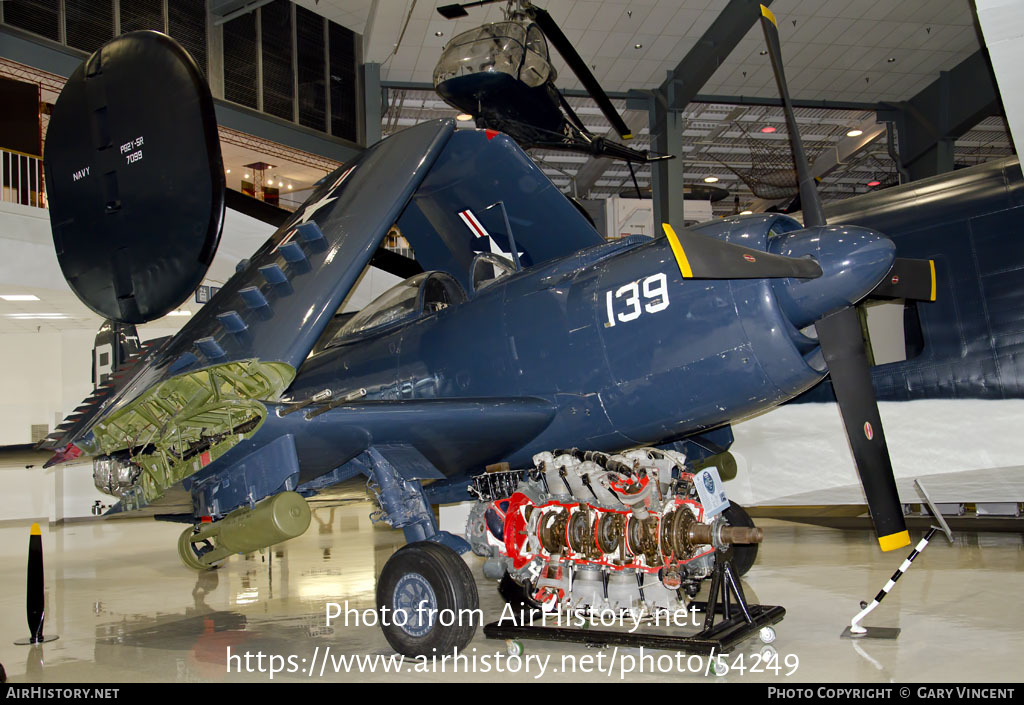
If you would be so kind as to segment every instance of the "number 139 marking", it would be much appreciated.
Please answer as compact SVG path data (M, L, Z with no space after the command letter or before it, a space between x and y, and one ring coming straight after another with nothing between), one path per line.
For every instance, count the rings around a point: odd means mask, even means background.
M665 309L669 306L669 300L667 288L667 279L665 273L659 273L636 282L632 282L621 287L615 291L610 290L606 292L606 305L608 320L604 327L615 327L616 319L620 322L625 323L639 318L645 309L649 313L656 313ZM615 315L614 306L616 299L623 299L628 309ZM646 302L641 306L641 289Z

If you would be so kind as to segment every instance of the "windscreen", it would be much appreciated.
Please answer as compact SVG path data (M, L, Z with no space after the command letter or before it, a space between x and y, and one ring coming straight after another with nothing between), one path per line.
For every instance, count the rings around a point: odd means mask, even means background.
M406 280L389 289L351 319L339 330L332 342L336 342L361 335L376 328L381 328L414 316L418 311L419 287L428 273L423 273Z
M483 72L500 72L518 78L524 56L527 32L523 25L513 22L502 22L485 25L463 33L453 38L445 48L434 72L434 87L451 78Z

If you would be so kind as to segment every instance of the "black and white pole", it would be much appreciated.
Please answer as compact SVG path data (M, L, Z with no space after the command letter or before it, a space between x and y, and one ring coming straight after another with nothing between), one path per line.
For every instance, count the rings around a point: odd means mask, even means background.
M888 638L896 638L900 630L896 628L872 628L861 626L860 622L881 603L887 594L895 587L896 583L909 568L914 561L927 546L937 531L943 531L952 544L952 533L938 509L931 500L920 481L915 479L915 484L940 526L932 526L926 536L921 539L909 555L895 572L886 584L869 604L861 602L862 609L852 620L841 636L857 638L869 637Z
M31 526L27 568L26 613L30 635L28 639L15 641L15 645L32 645L57 640L57 636L44 636L43 629L45 617L45 600L43 555L41 529L37 522Z
M858 623L878 606L917 557L925 548L938 529L933 526L928 533L916 546L907 558L896 571L871 602L865 606L852 620L849 629L850 636L862 636L868 634L868 628L862 626Z

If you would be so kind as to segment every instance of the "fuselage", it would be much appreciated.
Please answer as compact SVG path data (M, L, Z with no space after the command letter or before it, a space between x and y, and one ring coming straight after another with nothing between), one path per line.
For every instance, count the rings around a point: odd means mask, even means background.
M365 393L365 400L456 398L532 397L549 401L556 411L547 429L513 452L474 461L527 465L533 453L558 447L577 446L612 451L634 446L661 444L759 412L795 396L819 381L825 373L816 342L798 331L785 312L771 280L684 280L667 238L639 242L612 243L587 250L501 278L463 302L372 337L328 347L305 363L288 393L300 400L328 388L335 398ZM712 224L711 235L768 250L770 226L781 223L791 230L799 226L793 220L772 216ZM447 476L474 469L454 466L423 448L419 449Z

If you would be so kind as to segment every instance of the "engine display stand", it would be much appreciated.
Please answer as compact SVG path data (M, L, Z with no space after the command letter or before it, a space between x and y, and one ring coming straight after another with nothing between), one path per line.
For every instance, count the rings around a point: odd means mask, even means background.
M748 604L741 587L732 570L731 561L717 562L713 572L707 601L689 603L705 616L701 630L695 634L683 635L589 629L559 626L518 625L512 620L494 622L483 626L486 638L510 640L523 639L565 642L597 646L641 647L704 654L728 652L735 645L757 634L767 643L774 641L774 631L770 628L785 617L785 608L778 606Z

